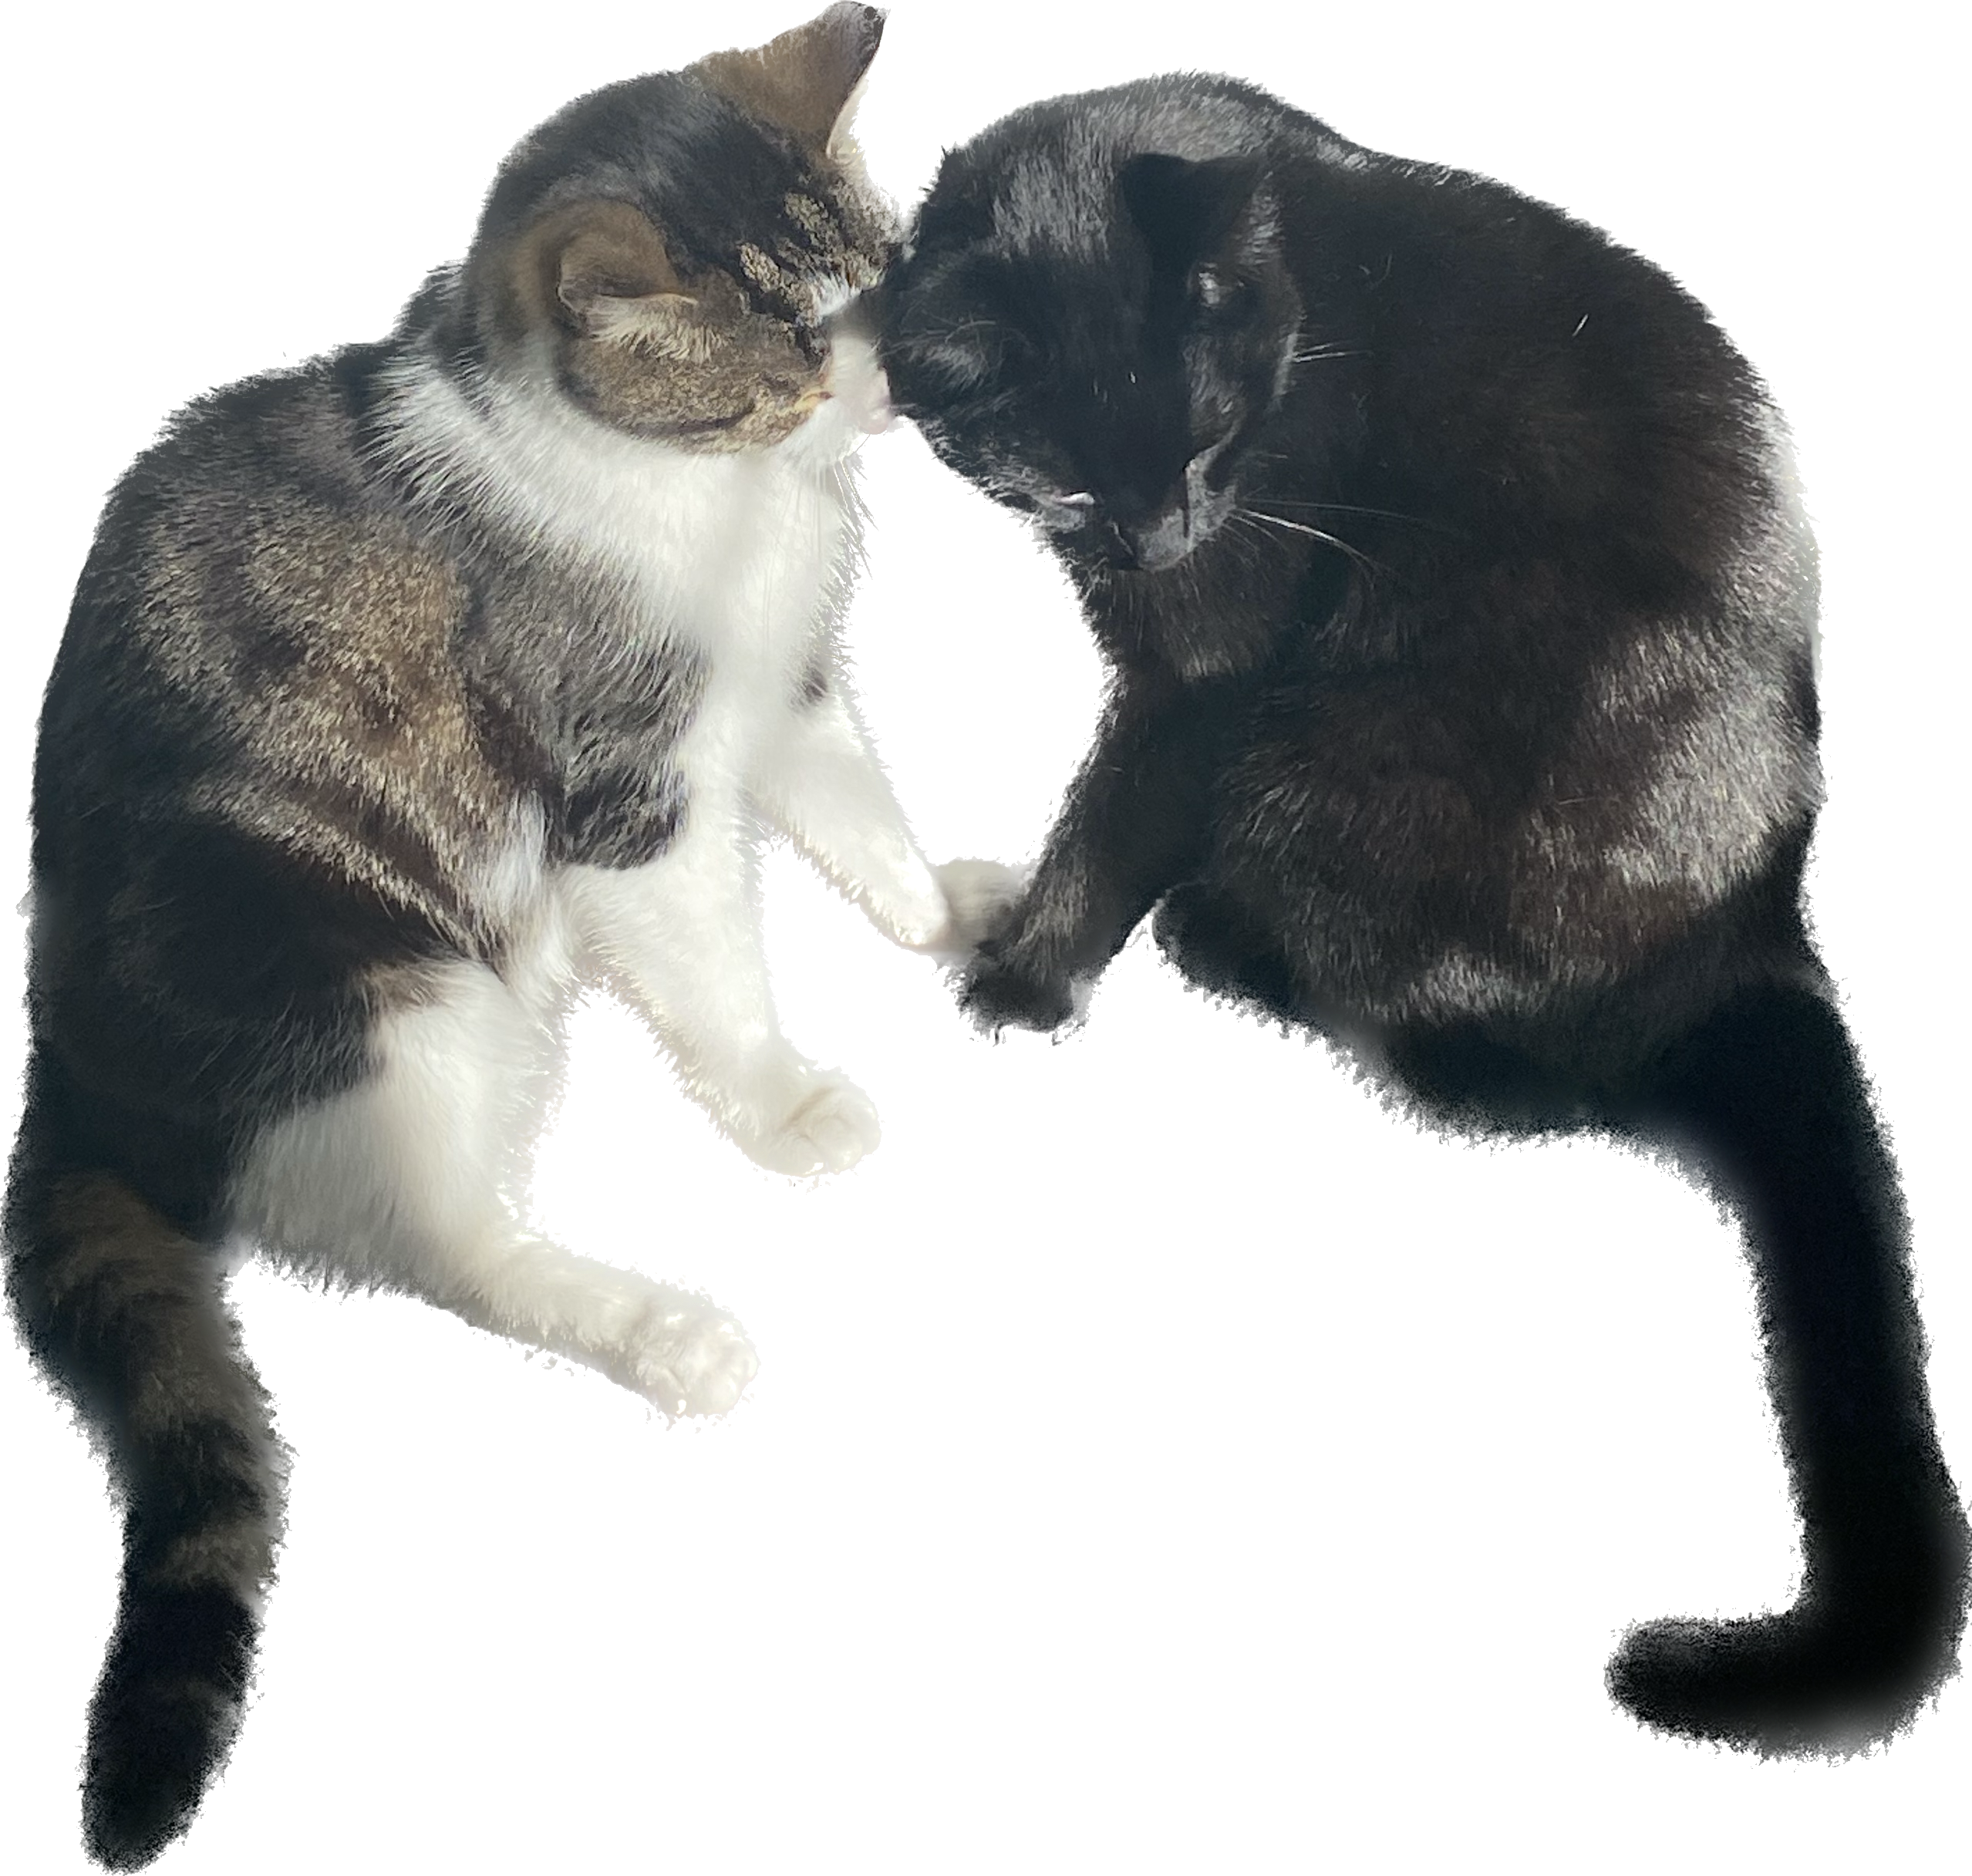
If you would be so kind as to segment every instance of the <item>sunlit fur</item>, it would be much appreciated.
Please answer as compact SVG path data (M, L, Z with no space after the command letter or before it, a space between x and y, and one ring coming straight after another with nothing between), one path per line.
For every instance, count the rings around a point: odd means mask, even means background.
M528 1152L559 1076L561 1018L578 984L606 982L646 1019L692 1093L756 1161L796 1176L847 1167L878 1141L871 1103L780 1034L761 942L756 863L763 837L789 837L899 944L963 950L1007 894L996 869L925 864L861 728L837 648L861 527L848 458L888 409L868 340L838 315L887 259L893 231L856 158L847 114L877 45L881 15L844 5L766 46L579 99L522 143L497 179L467 261L433 276L389 338L215 393L180 415L114 491L83 574L46 702L35 786L30 1066L7 1214L8 1294L26 1342L103 1447L126 1513L123 1602L92 1713L83 1810L91 1852L113 1868L140 1866L185 1827L238 1723L281 1517L283 1454L221 1294L221 1251L237 1236L321 1278L416 1293L487 1329L588 1363L672 1414L723 1413L756 1368L741 1332L704 1298L564 1251L524 1221Z
M1633 1630L1610 1669L1612 1692L1650 1723L1768 1751L1850 1750L1904 1723L1953 1665L1965 1609L1967 1525L1933 1432L1896 1174L1800 906L1802 868L1820 797L1813 648L1816 569L1782 428L1757 379L1692 301L1654 268L1558 212L1478 178L1384 157L1231 80L1175 77L1029 107L948 154L888 288L885 350L898 401L949 463L1035 520L1074 578L1114 677L1107 709L1026 892L965 977L964 1002L983 1026L1059 1026L1141 919L1192 983L1335 1040L1410 1112L1469 1130L1599 1129L1675 1159L1739 1216L1758 1280L1770 1382L1803 1526L1804 1587L1792 1609L1738 1622L1659 1622Z

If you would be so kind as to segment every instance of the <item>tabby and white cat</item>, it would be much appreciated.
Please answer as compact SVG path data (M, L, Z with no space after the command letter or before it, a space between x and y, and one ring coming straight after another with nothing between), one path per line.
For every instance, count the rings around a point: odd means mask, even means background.
M1654 268L1562 214L1483 179L1384 156L1234 80L1175 76L1027 107L947 155L886 294L886 359L900 404L949 464L1033 520L1072 578L1114 680L1104 721L1023 896L966 975L964 1002L985 1027L1057 1028L1147 914L1163 949L1194 984L1342 1042L1383 1088L1437 1123L1509 1133L1593 1128L1674 1155L1738 1214L1759 1286L1770 1383L1804 1528L1805 1585L1794 1607L1741 1621L1657 1621L1633 1629L1609 1669L1616 1697L1653 1725L1768 1750L1847 1749L1900 1726L1949 1671L1965 1618L1967 1526L1933 1426L1897 1177L1801 905L1802 871L1820 798L1814 657L1817 570L1782 426L1759 381L1694 302Z
M899 945L960 951L1004 887L996 868L924 861L862 732L836 650L858 537L849 456L888 412L868 342L836 316L885 265L895 233L848 132L883 16L845 4L767 44L583 97L524 140L501 170L464 264L433 275L390 337L201 399L123 479L101 522L47 694L35 784L30 1071L7 1213L9 1295L27 1343L104 1447L127 1514L123 1601L91 1724L84 1814L92 1852L113 1868L139 1866L183 1828L236 1723L281 1518L281 1449L222 1295L220 1247L237 1234L332 1280L406 1290L496 1332L588 1362L676 1415L725 1411L756 1369L740 1329L699 1296L571 1255L529 1231L516 1206L573 987L604 978L647 1019L698 1099L762 1166L795 1176L848 1167L877 1143L875 1113L851 1083L802 1057L777 1026L759 928L755 857L762 825L784 834Z

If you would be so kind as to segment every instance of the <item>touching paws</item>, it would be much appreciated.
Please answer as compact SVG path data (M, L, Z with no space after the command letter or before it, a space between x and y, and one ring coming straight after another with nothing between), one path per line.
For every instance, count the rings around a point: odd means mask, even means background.
M932 869L949 912L946 923L935 936L918 948L947 962L967 960L981 943L1003 929L1029 877L1027 870L988 860L969 858L952 860Z
M861 886L849 894L873 925L901 951L915 951L919 958L950 958L1016 925L1023 898L1023 867L1006 867L996 859L949 859L942 867L929 865L913 851L908 891L899 887L883 894Z
M1043 1032L1053 1030L1071 1020L1077 1014L1074 989L1070 982L1028 972L1012 958L997 951L989 940L978 952L962 975L959 1005L982 1030L990 1034L1010 1026Z

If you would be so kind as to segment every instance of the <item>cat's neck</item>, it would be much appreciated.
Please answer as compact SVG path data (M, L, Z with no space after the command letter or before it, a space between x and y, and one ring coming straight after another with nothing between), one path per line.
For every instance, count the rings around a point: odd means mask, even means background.
M1087 618L1104 658L1126 682L1153 692L1169 683L1187 685L1239 676L1262 670L1275 660L1299 615L1296 594L1330 591L1326 568L1314 568L1316 544L1297 532L1279 534L1243 524L1210 540L1176 567L1159 572L1122 572L1091 565L1070 568Z
M399 344L376 373L372 431L375 456L409 504L464 561L501 588L521 581L541 591L548 617L562 610L627 639L690 650L733 674L758 669L777 686L811 653L814 634L839 613L853 562L861 510L853 483L853 448L862 433L851 409L826 404L801 429L775 447L728 453L696 452L620 430L590 416L559 391L548 369L490 370L430 344Z

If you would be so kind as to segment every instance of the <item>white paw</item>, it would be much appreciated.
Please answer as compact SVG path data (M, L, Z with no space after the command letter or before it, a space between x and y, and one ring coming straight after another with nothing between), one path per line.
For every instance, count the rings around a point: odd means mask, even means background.
M983 859L954 859L933 869L950 914L945 928L920 948L940 957L961 959L969 957L981 941L993 934L1024 890L1032 870Z
M740 1327L706 1302L676 1294L653 1305L628 1352L630 1384L670 1417L722 1415L733 1407L758 1369L758 1359Z
M753 1159L768 1170L796 1177L844 1171L879 1144L881 1132L876 1110L868 1096L840 1073L810 1068L803 1073L793 1100L774 1120L738 1133L739 1143Z

